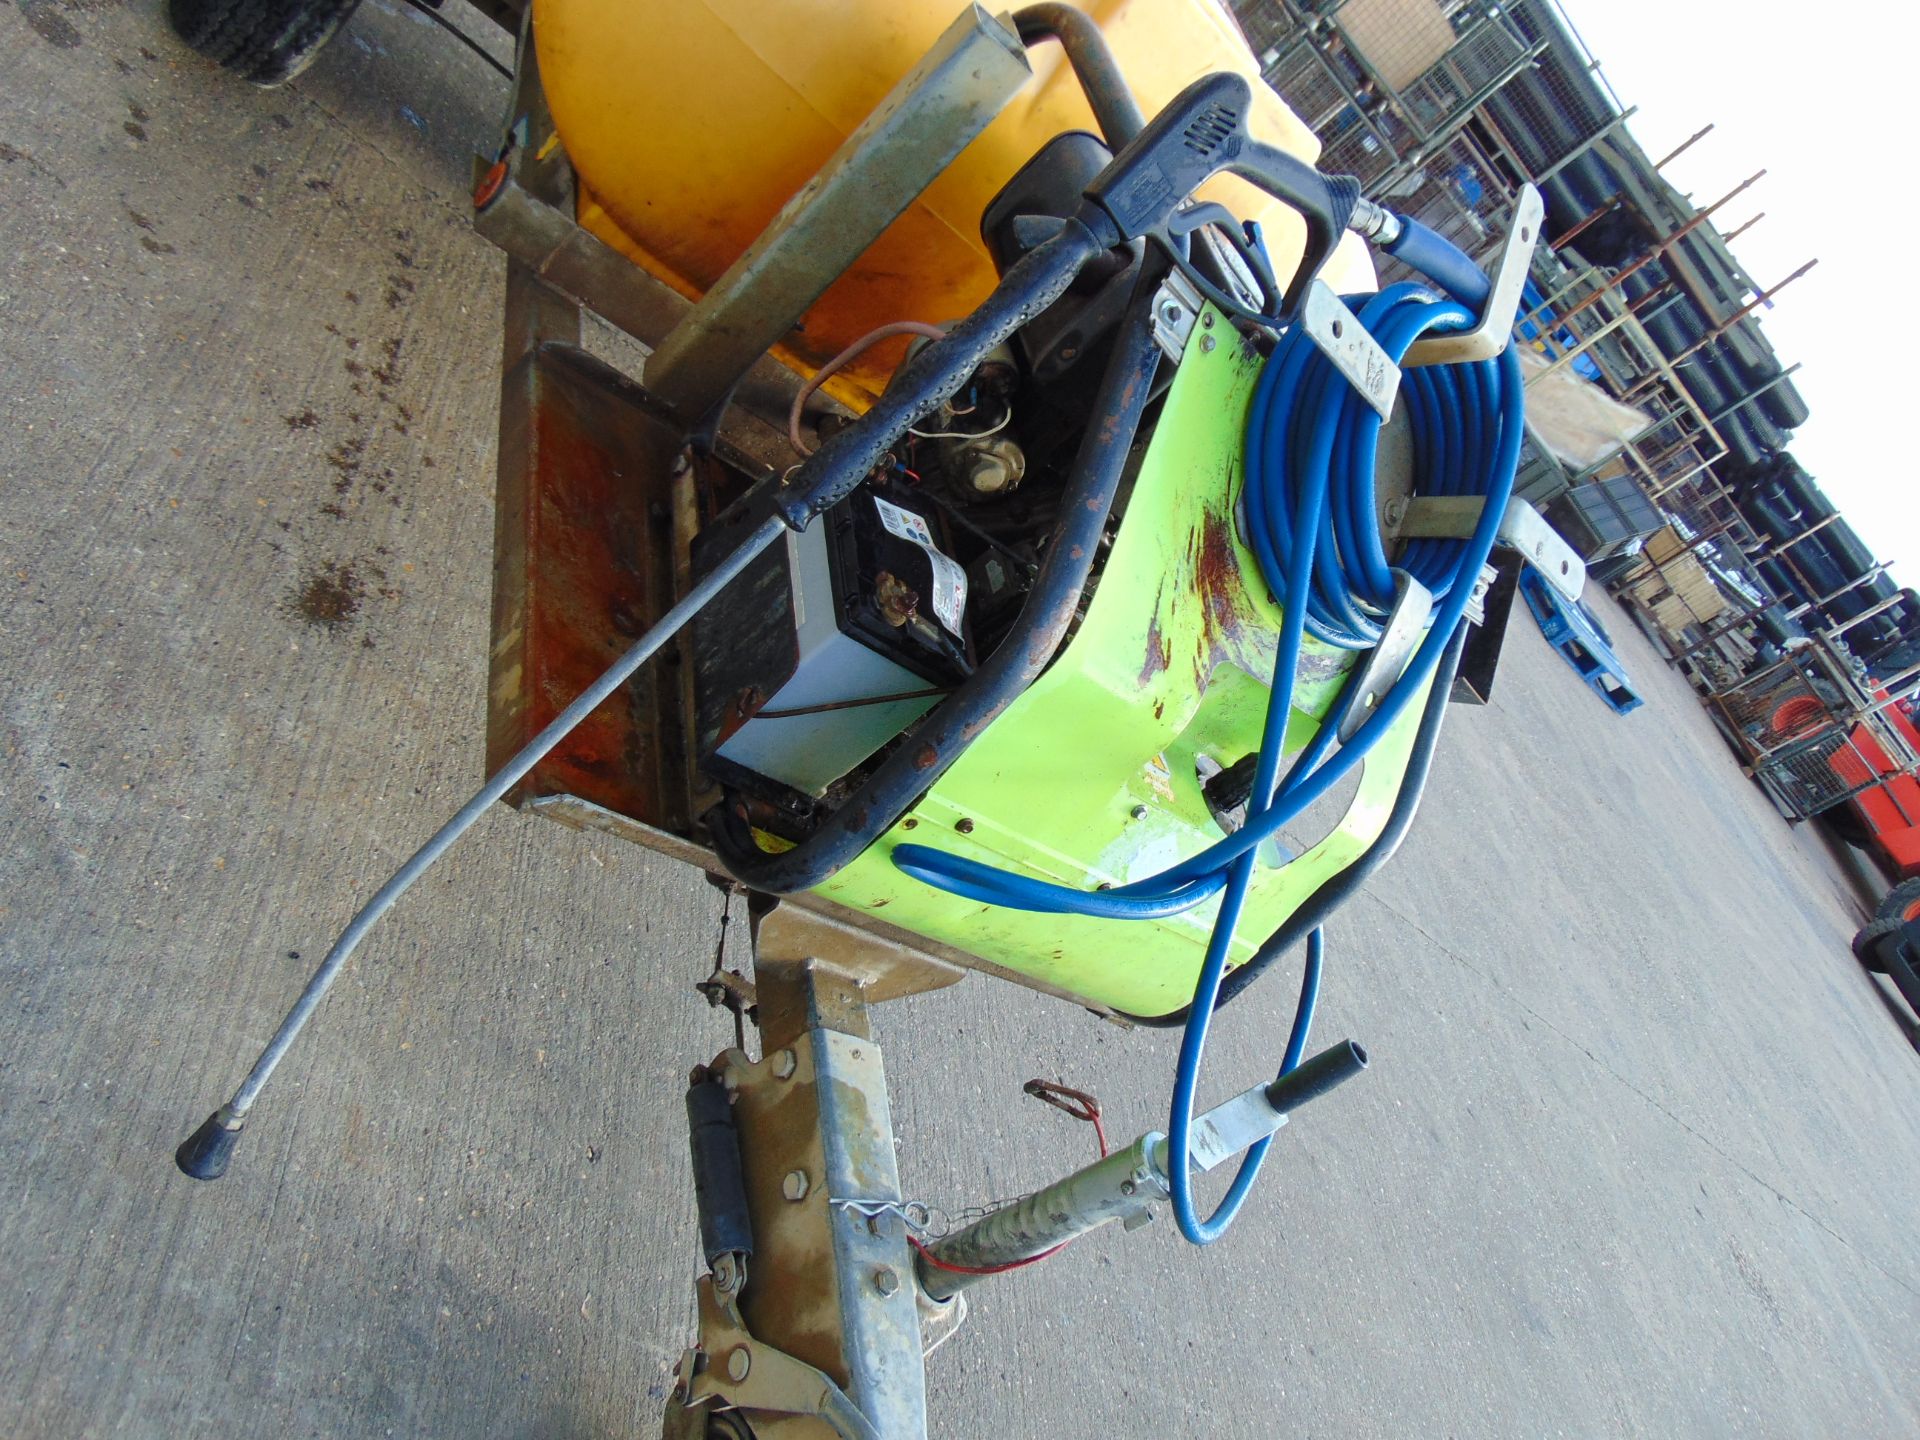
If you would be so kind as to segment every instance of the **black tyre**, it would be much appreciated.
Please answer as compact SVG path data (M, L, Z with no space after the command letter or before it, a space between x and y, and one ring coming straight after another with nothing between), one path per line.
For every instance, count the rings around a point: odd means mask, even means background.
M1905 922L1898 919L1876 919L1860 929L1853 938L1852 945L1853 953L1866 969L1878 973L1887 973L1887 964L1875 954L1875 944L1881 937L1901 929Z
M1897 920L1902 921L1920 919L1920 876L1899 883L1887 892L1876 909L1875 921Z
M1831 833L1846 844L1861 850L1872 850L1872 834L1851 803L1843 803L1819 812L1818 818Z
M280 84L301 72L344 24L360 0L169 0L168 9L171 25L183 41L199 53L250 82L265 87Z

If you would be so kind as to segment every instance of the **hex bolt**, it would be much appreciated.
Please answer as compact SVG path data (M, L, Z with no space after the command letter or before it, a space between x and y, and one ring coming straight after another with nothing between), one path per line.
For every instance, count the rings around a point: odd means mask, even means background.
M874 1288L883 1297L891 1297L899 1288L899 1277L892 1267L883 1265L876 1269L873 1276Z
M795 1074L797 1066L797 1057L793 1049L787 1048L778 1052L773 1058L772 1071L777 1079L788 1080Z
M751 1358L748 1346L743 1344L735 1347L729 1352L726 1364L726 1372L729 1379L735 1383L743 1382L748 1376L751 1365Z
M1122 1181L1120 1188L1120 1192L1126 1196L1132 1196L1136 1190L1136 1186L1132 1180Z
M783 1180L782 1192L788 1201L797 1202L803 1200L810 1188L809 1178L805 1171L797 1169L787 1173Z

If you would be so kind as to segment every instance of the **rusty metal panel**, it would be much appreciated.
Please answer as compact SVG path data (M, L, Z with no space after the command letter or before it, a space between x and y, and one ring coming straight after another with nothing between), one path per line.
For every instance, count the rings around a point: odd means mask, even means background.
M686 468L681 431L658 413L637 385L572 345L541 340L537 315L527 344L504 376L496 519L495 576L488 728L488 769L495 770L595 679L674 602L673 492L676 474ZM509 797L516 805L546 795L569 794L682 835L690 828L677 650L646 669L556 748Z

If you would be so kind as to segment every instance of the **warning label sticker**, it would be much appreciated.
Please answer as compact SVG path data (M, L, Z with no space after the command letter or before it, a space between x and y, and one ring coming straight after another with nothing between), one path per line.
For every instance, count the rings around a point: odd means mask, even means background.
M1144 775L1151 788L1165 801L1171 803L1175 798L1170 767L1163 752L1155 755L1144 767Z
M935 614L942 625L957 638L961 637L968 583L965 571L936 547L929 525L922 516L875 496L874 501L883 526L891 533L920 547L929 557L933 576L931 603Z

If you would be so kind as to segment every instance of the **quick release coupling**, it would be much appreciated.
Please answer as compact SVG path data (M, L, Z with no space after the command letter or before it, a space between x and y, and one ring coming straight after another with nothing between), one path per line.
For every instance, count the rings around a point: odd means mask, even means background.
M1362 197L1356 203L1347 227L1368 240L1385 247L1390 246L1399 239L1403 227L1400 217L1392 211L1372 200Z

